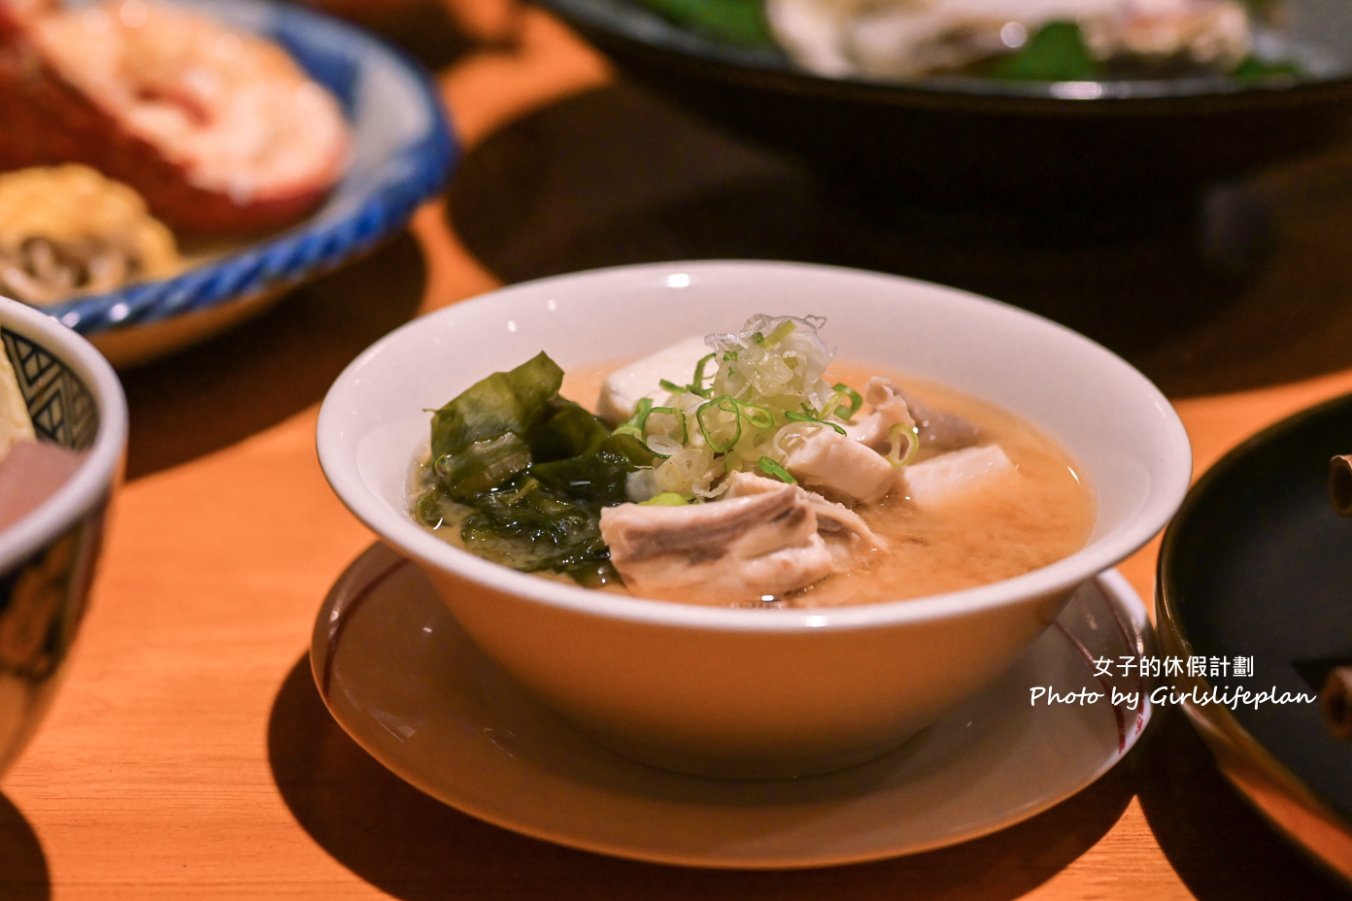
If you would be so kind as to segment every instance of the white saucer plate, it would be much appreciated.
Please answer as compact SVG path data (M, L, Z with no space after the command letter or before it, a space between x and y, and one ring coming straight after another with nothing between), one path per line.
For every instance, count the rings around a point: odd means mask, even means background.
M428 795L489 823L563 845L643 861L722 868L808 867L849 863L924 851L979 837L1029 818L1087 787L1130 751L1150 720L1151 705L1112 704L1110 688L1149 695L1149 682L1117 670L1120 658L1148 658L1156 652L1142 601L1122 576L1112 570L1078 591L1058 620L996 684L897 750L870 763L833 774L791 781L750 782L707 780L670 773L622 758L592 742L528 696L474 647L416 567L378 543L359 556L334 585L317 618L311 651L312 668L320 693L338 724L383 766ZM1062 700L1033 699L1034 688L1053 688ZM1097 675L1102 660L1114 661L1113 670Z

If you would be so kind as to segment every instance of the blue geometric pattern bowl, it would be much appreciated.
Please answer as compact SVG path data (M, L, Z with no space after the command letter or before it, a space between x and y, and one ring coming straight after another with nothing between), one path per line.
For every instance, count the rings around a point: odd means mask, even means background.
M309 74L337 97L350 126L352 147L344 177L318 211L290 229L255 243L230 249L175 276L46 307L46 311L90 339L118 366L139 362L209 335L262 308L286 289L359 256L403 227L418 205L441 191L459 153L438 92L422 69L396 49L340 21L294 6L247 0L192 0L181 3L233 26L269 37L285 48Z
M57 690L61 674L83 619L103 540L108 503L119 482L129 423L125 399L113 370L88 341L34 309L0 297L0 351L13 369L38 441L65 447L74 465L56 488L33 508L0 528L0 775L33 735Z
M0 326L0 342L17 378L18 385L39 440L52 442L72 450L85 451L92 445L98 428L98 411L91 392L81 379L39 340Z

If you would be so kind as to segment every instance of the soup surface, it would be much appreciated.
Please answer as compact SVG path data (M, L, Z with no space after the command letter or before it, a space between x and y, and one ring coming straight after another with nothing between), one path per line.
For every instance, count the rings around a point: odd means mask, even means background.
M986 402L936 384L859 365L836 362L828 372L828 379L861 388L871 376L886 375L932 409L958 416L982 429L982 441L998 443L1015 466L1012 474L995 475L936 504L922 507L897 491L875 504L861 504L854 509L889 546L888 551L871 553L849 572L839 573L775 600L781 606L804 607L883 602L969 588L1022 574L1072 554L1086 544L1096 516L1093 495L1070 456L1020 418ZM564 395L579 399L596 399L609 366L565 376ZM938 455L922 449L915 462L919 463Z

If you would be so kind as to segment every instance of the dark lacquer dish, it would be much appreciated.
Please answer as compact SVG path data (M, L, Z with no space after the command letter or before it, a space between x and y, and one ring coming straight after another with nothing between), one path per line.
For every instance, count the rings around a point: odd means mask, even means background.
M1170 77L1140 77L1140 72L1111 77L1069 69L1070 78L996 78L966 73L896 79L847 74L831 76L809 71L773 42L726 40L657 12L649 0L538 0L615 60L627 74L723 128L799 158L847 181L891 188L897 200L925 199L968 204L994 200L1030 205L1083 205L1102 200L1156 204L1189 199L1203 186L1232 179L1269 164L1323 147L1345 137L1352 119L1352 6L1335 0L1292 0L1281 7L1280 29L1263 33L1257 66L1235 74L1187 70Z
M1352 662L1352 552L1352 521L1334 512L1327 485L1330 457L1352 445L1352 396L1345 396L1298 414L1263 431L1236 447L1197 482L1165 535L1159 564L1157 620L1166 656L1227 661L1228 674L1175 680L1190 699L1185 708L1232 781L1277 825L1345 876L1352 876L1352 742L1338 736L1316 701L1331 669ZM1247 698L1244 693L1274 692L1265 699ZM1208 701L1228 694L1233 703Z

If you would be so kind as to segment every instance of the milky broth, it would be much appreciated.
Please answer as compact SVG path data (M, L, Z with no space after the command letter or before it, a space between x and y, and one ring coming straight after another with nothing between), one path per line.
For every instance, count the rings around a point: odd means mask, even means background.
M932 383L855 366L834 363L827 379L861 389L872 375L886 375L929 408L961 416L983 429L984 441L998 443L1016 467L1012 474L994 477L932 509L921 509L897 493L876 504L855 508L872 529L887 540L890 550L865 557L853 571L834 575L780 600L785 607L815 607L878 602L916 597L977 586L1022 574L1067 556L1085 546L1096 516L1093 494L1066 453L1019 418L986 402ZM565 377L562 395L594 408L604 377L614 366L571 372Z

